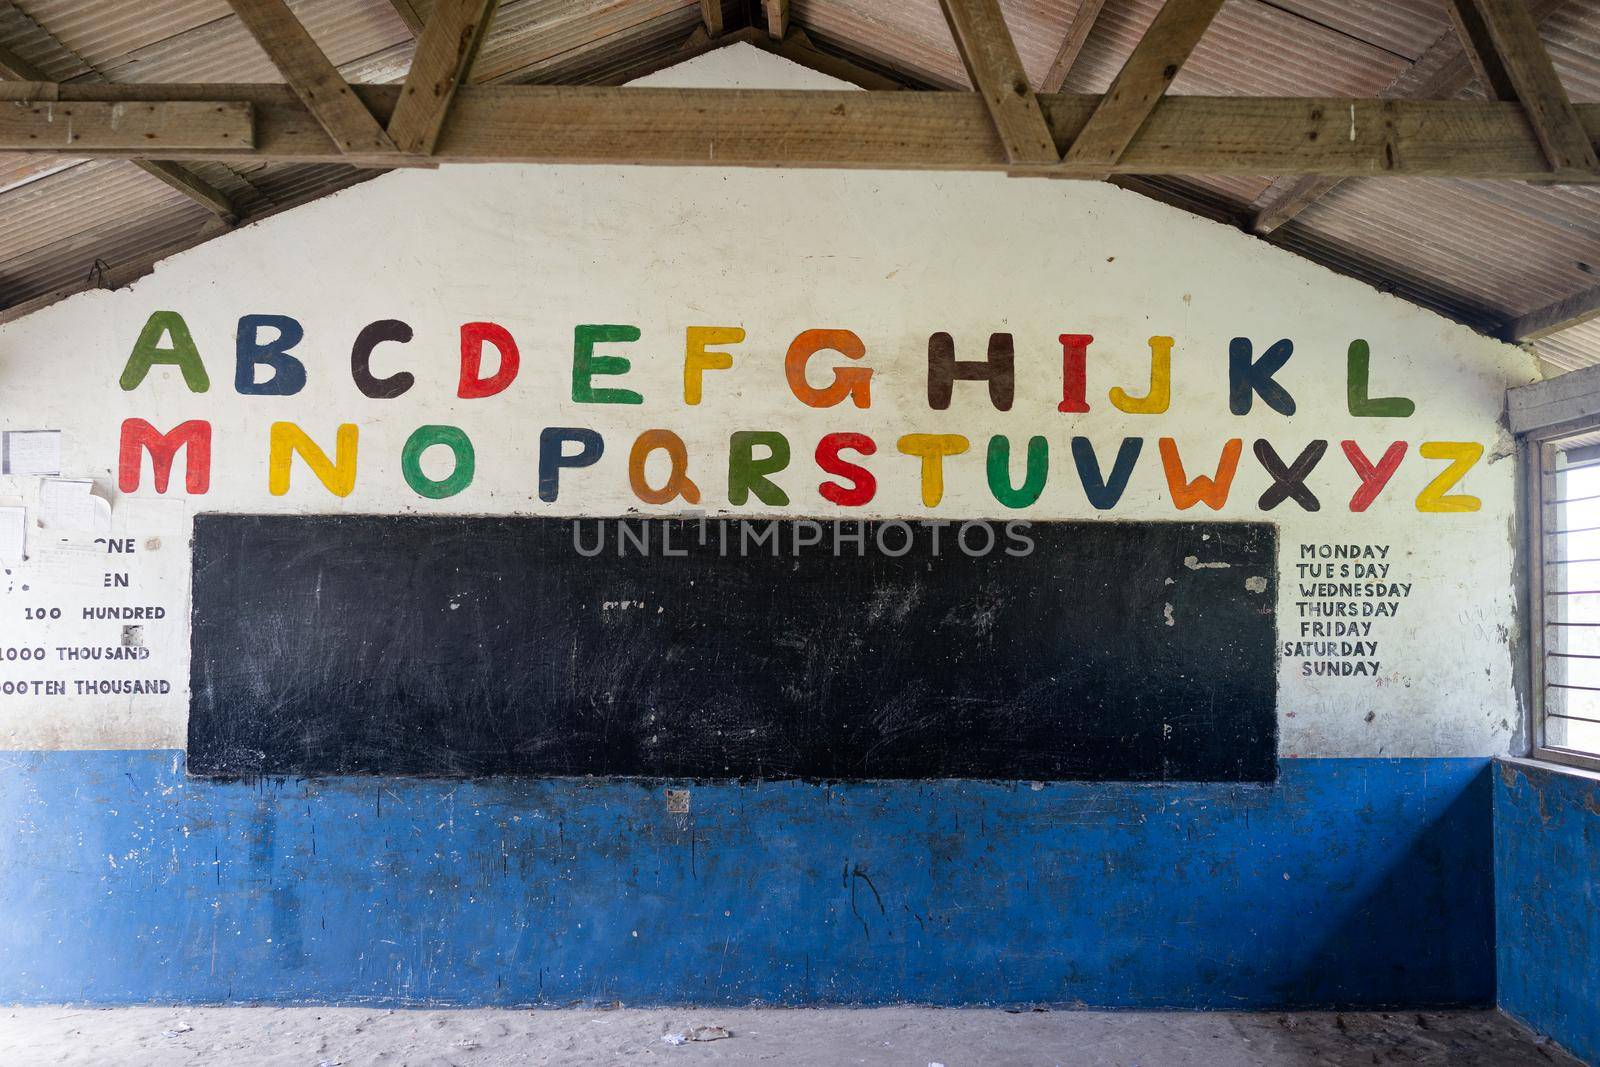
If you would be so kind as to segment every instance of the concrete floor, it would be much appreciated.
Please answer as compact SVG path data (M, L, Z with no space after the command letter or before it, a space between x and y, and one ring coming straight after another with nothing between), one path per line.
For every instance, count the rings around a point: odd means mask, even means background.
M0 1064L161 1065L352 1067L500 1067L504 1065L650 1064L679 1065L766 1063L789 1065L1069 1065L1073 1067L1251 1067L1255 1065L1405 1065L1582 1067L1577 1061L1495 1012L1237 1014L1061 1012L929 1009L457 1010L390 1011L353 1008L100 1008L0 1008ZM672 1044L663 1038L715 1025L732 1032L728 1038Z

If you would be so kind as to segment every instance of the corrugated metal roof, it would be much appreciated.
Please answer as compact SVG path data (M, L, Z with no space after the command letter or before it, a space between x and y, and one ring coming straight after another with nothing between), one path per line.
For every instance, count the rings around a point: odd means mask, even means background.
M1542 24L1541 35L1566 90L1572 100L1584 102L1600 102L1600 4L1589 2L1569 2L1561 7Z
M474 67L474 77L481 81L516 81L520 73L528 68L546 64L565 54L581 52L644 24L665 18L668 25L685 27L677 43L688 37L700 20L698 0L526 0L520 3L502 5Z
M1311 21L1414 61L1440 36L1452 30L1439 0L1276 0L1275 6Z
M1201 95L1311 96L1316 95L1374 96L1408 64L1406 59L1259 0L1228 0L1173 83L1172 92ZM1107 4L1065 86L1068 91L1103 93L1160 9L1161 0L1113 0Z
M1553 302L1593 283L1576 264L1600 255L1592 199L1587 220L1556 196L1546 196L1543 212L1501 203L1481 195L1475 183L1418 179L1345 181L1289 224L1291 228L1338 240L1349 246L1374 249L1379 262L1394 262L1429 277L1441 290L1516 315Z
M31 209L5 213L0 222L6 252L0 260L0 302L10 306L59 289L81 287L94 276L98 264L108 274L125 282L128 264L143 264L153 249L161 253L190 242L214 217L205 209L125 162L90 163L61 175L61 183L109 191L106 196L92 195L80 198L77 212L65 213L36 202Z
M1600 284L1600 189L1393 179L1345 181L1273 234L1271 242L1471 324L1489 328ZM108 281L126 280L161 255L201 239L219 225L204 209L130 164L0 156L0 305L14 306L84 282L98 260L109 266ZM1224 95L1377 95L1450 31L1442 0L1228 0L1173 86L1173 92ZM222 0L0 0L0 42L53 78L118 81L281 81L279 75ZM503 0L474 72L480 81L617 84L676 61L700 22L699 0ZM791 0L791 22L821 48L919 87L965 89L969 83L936 0ZM318 43L351 81L394 82L405 77L416 43L389 0L289 0ZM190 169L227 196L247 220L359 182L374 172L335 165L195 164ZM1067 91L1103 92L1153 18L1162 0L1108 0L1064 86ZM1573 99L1600 102L1600 0L1566 0L1540 28ZM1079 9L1080 0L999 0L1027 71L1036 84L1045 78ZM1196 177L1149 180L1141 188L1214 217L1241 221L1268 201L1272 177ZM1536 342L1533 349L1558 368L1600 362L1600 323L1590 322ZM723 0L727 28L762 24L759 0ZM432 0L411 0L425 15Z
M1573 370L1599 362L1596 357L1600 350L1600 320L1592 320L1533 343L1533 350L1544 360L1560 370Z
M96 66L115 82L282 82L282 77L253 38L230 12L223 17L211 20L176 35L150 42L107 58ZM410 41L411 35L390 4L381 0L303 0L290 6L331 61L338 67Z
M818 41L837 50L865 58L888 68L908 74L922 84L967 89L969 82L936 0L909 0L894 4L876 4L868 0L791 0L791 17ZM1041 78L1048 58L1040 65L1037 55L1030 64L1025 48L1024 28L1017 17L1002 4L1010 27L1019 39L1018 49L1033 79Z
M0 3L0 39L11 51L49 76L58 80L69 80L85 73L90 69L82 59L71 52L21 10L8 4Z
M118 57L209 23L233 17L226 0L114 0L13 0L16 6L64 47L90 65L101 69Z
M1252 177L1244 176L1195 176L1187 178L1174 180L1173 184L1236 207L1243 208L1251 204L1264 193L1273 180L1269 177L1263 176Z
M533 61L499 80L540 84L619 84L637 75L669 65L681 56L683 44L700 24L700 13L696 7L672 11L596 41L586 41L553 57Z

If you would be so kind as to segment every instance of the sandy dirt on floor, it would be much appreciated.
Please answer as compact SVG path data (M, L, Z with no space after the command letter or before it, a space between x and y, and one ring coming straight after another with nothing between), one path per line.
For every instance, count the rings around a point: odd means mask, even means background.
M163 1065L354 1067L498 1067L502 1065L655 1064L689 1067L702 1064L867 1065L1068 1065L1072 1067L1250 1067L1254 1065L1406 1065L1583 1067L1494 1012L1432 1013L1284 1014L1055 1012L912 1008L857 1009L477 1010L383 1010L352 1008L117 1008L32 1007L0 1009L0 1065ZM709 1041L671 1042L699 1027L721 1027L732 1036Z

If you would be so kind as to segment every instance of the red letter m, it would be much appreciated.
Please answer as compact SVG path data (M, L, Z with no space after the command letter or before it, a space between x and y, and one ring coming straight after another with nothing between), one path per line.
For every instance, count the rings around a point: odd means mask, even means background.
M141 447L150 453L156 493L167 493L172 466L178 449L186 446L185 491L190 494L203 494L208 490L211 446L211 425L205 420L193 420L182 423L165 435L160 434L148 421L129 417L122 425L119 458L119 489L126 494L139 489L141 470Z

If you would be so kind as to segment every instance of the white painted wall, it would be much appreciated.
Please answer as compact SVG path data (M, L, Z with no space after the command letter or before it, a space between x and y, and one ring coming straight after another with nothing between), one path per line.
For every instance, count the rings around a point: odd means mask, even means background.
M843 515L817 495L812 450L824 432L858 430L877 440L878 499L854 516L1269 520L1281 526L1280 636L1294 637L1298 545L1309 542L1388 545L1392 579L1414 585L1395 618L1377 624L1379 678L1302 678L1298 661L1279 671L1283 755L1480 755L1506 751L1517 717L1511 662L1513 462L1484 460L1458 489L1483 500L1474 514L1419 514L1413 499L1444 464L1415 454L1423 440L1480 441L1498 458L1509 446L1496 426L1504 388L1536 376L1531 357L1235 232L1105 185L962 174L564 167L486 167L397 172L177 255L130 289L80 295L0 329L0 429L63 429L65 477L91 478L112 505L114 531L136 537L135 563L122 568L86 535L36 528L38 479L0 477L0 503L29 506L29 559L5 561L0 648L46 646L44 665L0 661L0 679L83 678L82 666L55 659L57 645L117 646L122 622L81 621L81 604L164 605L169 618L145 624L150 660L95 669L98 676L170 679L168 696L0 696L0 745L7 747L182 747L187 705L187 524L196 511L575 514L669 513L640 504L627 488L627 452L639 429L662 426L683 435L709 512L729 512L724 489L731 430L781 428L794 448L788 515ZM209 419L215 435L211 492L185 499L179 467L171 493L119 495L115 480L120 422L132 415L167 429L184 419ZM795 333L828 325L858 332L874 372L872 409L808 409L787 391L781 360ZM308 387L295 397L241 397L232 390L234 326L244 313L288 313L304 323ZM1014 410L994 412L982 384L958 383L950 411L929 411L924 393L928 334L953 333L960 357L979 358L991 330L1015 334L1019 382ZM287 497L267 493L268 426L294 420L331 451L337 423L361 426L356 490L338 500L297 463ZM573 325L594 322L639 325L626 385L646 395L641 408L573 404L569 390ZM461 425L477 446L477 481L450 501L423 500L406 488L398 461L406 436L424 422ZM211 391L191 395L175 368L157 368L137 391L122 392L117 377L149 313L180 310L207 360ZM1227 345L1232 337L1295 340L1295 357L1278 377L1300 405L1292 418L1257 404L1244 418L1228 413ZM517 383L495 398L456 398L458 325L490 318L516 335L524 363ZM1191 473L1213 463L1225 439L1242 436L1246 452L1225 510L1174 510L1155 445L1163 435L1177 439ZM1037 506L1010 514L987 491L983 453L991 433L1011 435L1017 465L1029 434L1051 442L1051 479ZM646 80L656 83L788 87L834 83L741 45ZM1147 441L1121 506L1098 514L1084 501L1067 446L1072 434L1091 436L1107 466L1124 434ZM376 371L412 370L418 384L398 400L364 399L349 377L349 344L367 321L394 317L416 328L412 344L379 348ZM591 426L607 435L601 464L567 476L556 505L536 498L537 432L547 425ZM1266 514L1255 503L1272 481L1249 452L1263 436L1289 461L1314 437L1333 442L1310 480L1324 507L1309 515L1291 501ZM684 327L737 324L749 332L730 371L708 373L702 406L683 404ZM961 432L973 450L948 462L946 499L931 512L919 502L918 461L894 451L903 432ZM1373 345L1373 394L1414 397L1418 412L1408 419L1351 418L1345 407L1345 346L1359 336ZM1164 415L1123 415L1104 398L1113 384L1143 393L1151 334L1175 336L1173 404ZM1357 481L1337 442L1350 437L1375 458L1391 440L1410 442L1400 471L1367 513L1346 510ZM1061 332L1091 332L1088 415L1059 415ZM25 622L26 606L62 606L59 623ZM127 570L132 589L105 589L104 572Z

